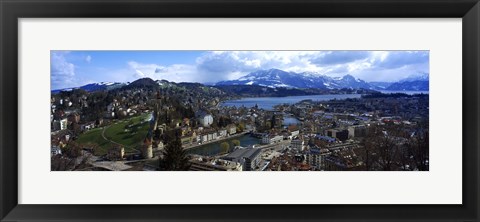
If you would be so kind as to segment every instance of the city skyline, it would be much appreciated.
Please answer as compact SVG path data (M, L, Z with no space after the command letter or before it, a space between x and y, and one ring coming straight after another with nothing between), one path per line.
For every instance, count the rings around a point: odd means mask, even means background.
M294 72L311 72L332 77L344 76L348 74L366 81L394 82L413 75L423 75L429 73L429 51L423 51L68 51L56 50L51 52L51 89L60 89L79 86L97 82L130 82L140 78L148 77L157 80L162 79L175 82L186 82L215 83L221 81L237 79L255 71L274 68Z

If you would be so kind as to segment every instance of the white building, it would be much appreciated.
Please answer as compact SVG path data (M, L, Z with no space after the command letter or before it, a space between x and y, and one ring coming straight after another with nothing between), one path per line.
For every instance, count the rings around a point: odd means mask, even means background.
M301 151L303 151L305 147L304 142L303 140L297 139L296 140L292 140L291 143L291 147L296 150Z
M92 129L95 128L95 122L89 122L91 123L87 123L80 125L81 130L83 131L87 131Z
M221 137L219 138L227 136L227 130L226 129L222 129L218 131L218 137Z
M67 119L65 117L64 119L58 120L54 120L53 123L53 128L55 131L58 130L63 130L67 129L68 123Z
M206 127L210 126L213 122L213 116L209 114L204 115L200 116L199 121L201 125L202 123L202 126Z
M299 134L299 130L295 130L297 131L293 131L292 130L291 135L292 138L298 136Z
M236 134L236 126L234 125L230 126L228 129L228 133L231 135Z
M359 126L354 126L348 127L348 137L351 138L361 137L365 137L367 133L367 128L363 125L357 125Z
M262 144L271 144L281 142L283 140L283 136L282 135L270 136L272 135L267 135L262 138Z
M208 134L205 134L201 136L201 142L203 143L208 142Z
M318 170L323 170L325 166L325 157L329 155L329 151L325 149L319 150L321 149L314 148L312 149L310 149L306 154L306 162Z
M54 147L51 147L51 156L57 155L61 155L62 153L60 148L56 146L52 146Z

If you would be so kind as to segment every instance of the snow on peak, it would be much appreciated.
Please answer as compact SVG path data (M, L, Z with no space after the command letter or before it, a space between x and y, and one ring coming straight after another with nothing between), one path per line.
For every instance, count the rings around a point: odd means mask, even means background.
M115 84L116 83L110 82L99 82L101 83L97 83L97 85L102 85L107 86Z
M414 74L409 76L401 81L401 82L418 81L428 81L429 79L429 74L427 73L421 73L417 74Z

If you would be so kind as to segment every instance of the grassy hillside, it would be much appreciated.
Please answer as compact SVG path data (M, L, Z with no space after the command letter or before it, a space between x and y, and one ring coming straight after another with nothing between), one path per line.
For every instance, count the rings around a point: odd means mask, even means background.
M86 145L91 144L95 144L99 146L99 150L97 153L98 155L102 155L107 153L108 149L117 144L122 144L124 147L126 152L131 152L136 150L142 143L144 139L148 132L149 127L149 123L146 119L148 116L148 114L143 114L143 115L134 117L116 122L104 128L99 128L93 129L79 136L79 138L75 141L81 144ZM105 129L104 135L107 139L107 140L101 135Z

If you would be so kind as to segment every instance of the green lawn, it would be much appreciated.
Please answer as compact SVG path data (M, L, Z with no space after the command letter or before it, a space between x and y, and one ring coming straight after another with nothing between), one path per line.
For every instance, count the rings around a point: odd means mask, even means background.
M149 114L143 114L143 115L119 121L108 126L106 126L105 135L108 139L117 143L124 145L126 152L131 152L138 148L138 146L142 144L144 139L148 132L149 126L149 122L144 121ZM102 134L103 128L96 128L98 129L93 129L79 136L77 140L78 143L83 144L93 143L99 145L100 149L99 155L105 154L109 148L111 148L113 144L107 140L103 139Z
M97 128L95 129L89 130L89 131L80 135L76 141L77 143L82 144L87 144L91 143L96 144L100 147L100 149L98 153L101 155L105 154L109 148L111 148L113 144L112 143L108 141L103 139L102 134L103 128Z
M143 115L124 120L118 122L111 125L106 129L105 134L106 137L111 140L124 145L127 152L132 149L136 148L143 143L143 141L148 132L149 128L149 122L145 122L145 118L149 115L145 114Z

